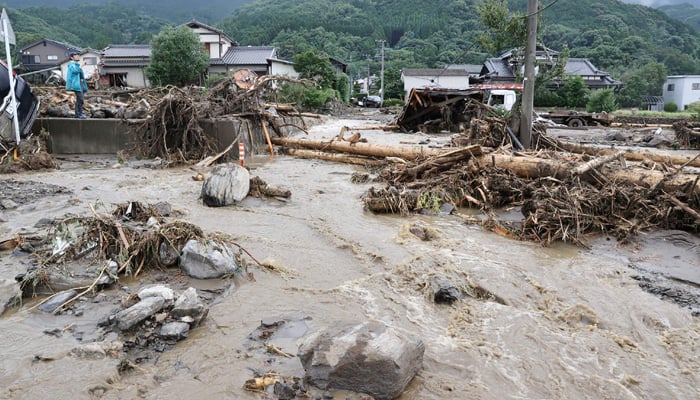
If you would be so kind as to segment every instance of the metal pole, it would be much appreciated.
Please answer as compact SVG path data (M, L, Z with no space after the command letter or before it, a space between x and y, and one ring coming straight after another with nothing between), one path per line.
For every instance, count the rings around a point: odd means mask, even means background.
M532 122L535 82L535 70L534 66L536 54L537 20L538 0L528 0L527 17L527 42L525 52L525 66L523 86L522 106L522 110L520 132L520 137L522 144L526 149L530 149L532 145Z
M385 40L381 39L381 68L380 89L380 93L381 103L383 106L384 94L384 46Z
M11 107L13 114L13 122L17 144L19 145L20 141L19 122L18 123L19 116L19 112L15 94L15 83L12 71L12 64L10 48L9 31L6 19L2 17L2 26L5 40L5 47L7 58L7 67L9 79L9 94L11 98Z

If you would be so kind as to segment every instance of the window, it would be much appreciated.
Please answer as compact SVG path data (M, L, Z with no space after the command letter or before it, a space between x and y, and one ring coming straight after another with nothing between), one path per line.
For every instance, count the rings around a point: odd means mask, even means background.
M28 64L26 65L33 64L39 64L41 63L41 59L39 55L22 55L22 64Z
M668 84L667 88L667 92L668 91L670 92L675 90L675 84Z
M700 90L700 83L692 83L692 90Z
M52 61L56 61L58 60L58 56L54 55L48 55L47 58L47 60Z
M97 63L97 57L84 57L83 60L85 60L86 65L96 65Z

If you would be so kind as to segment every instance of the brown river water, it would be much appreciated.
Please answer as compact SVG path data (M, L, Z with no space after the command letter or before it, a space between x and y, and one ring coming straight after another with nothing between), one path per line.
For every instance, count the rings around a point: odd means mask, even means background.
M195 172L187 168L157 170L117 164L115 157L66 157L61 170L18 174L5 178L49 183L69 188L73 194L60 194L4 211L0 239L33 232L38 219L60 217L70 212L90 215L89 204L105 205L137 201L145 203L170 202L183 218L210 232L219 231L232 235L251 255L278 267L277 273L250 264L255 281L245 280L210 307L208 318L183 341L127 374L118 375L115 358L76 358L70 351L80 343L73 335L51 336L43 331L78 324L87 331L96 321L89 317L51 316L28 309L28 303L0 317L0 399L264 399L264 395L243 390L244 382L253 377L252 369L300 376L304 372L297 361L273 362L246 347L246 338L264 319L290 317L302 321L298 333L348 320L377 320L422 339L426 347L423 368L399 399L700 399L700 325L690 310L643 290L636 278L641 269L653 275L673 271L674 280L696 288L700 280L700 238L683 234L683 247L663 239L668 236L651 237L638 246L621 246L605 236L593 241L591 250L560 243L550 247L514 241L465 223L456 215L399 217L364 212L360 196L373 184L351 184L351 174L362 169L358 166L281 156L256 156L247 166L270 185L288 187L293 193L288 201L248 198L236 206L209 209L198 199L202 184L192 179ZM451 305L436 305L427 295L426 282L440 276L468 289L471 295ZM344 125L375 124L372 120L330 120L313 128L309 136L330 139ZM4 255L0 260L0 278L11 279L26 267L21 258ZM370 142L423 140L423 136L365 132ZM419 224L436 232L434 240L422 241L409 232L409 224ZM297 334L279 347L295 355ZM334 392L335 399L360 399L352 393Z

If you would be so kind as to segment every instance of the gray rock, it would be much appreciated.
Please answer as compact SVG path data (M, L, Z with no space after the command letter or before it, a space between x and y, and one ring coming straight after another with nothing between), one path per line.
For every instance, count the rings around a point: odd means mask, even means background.
M424 345L420 339L406 336L379 322L337 324L309 337L301 344L298 354L306 372L306 377L310 383L324 390L329 388L342 389L368 394L379 400L390 400L399 396L418 371L422 368Z
M248 170L236 164L229 163L216 166L207 177L203 184L201 194L204 204L211 207L217 207L231 205L243 200L248 194L250 186L250 175Z
M143 300L150 297L160 297L164 299L166 303L170 303L175 299L174 291L170 288L164 285L153 285L142 288L138 293L139 300Z
M175 248L169 243L165 241L160 244L159 249L159 254L158 252L159 259L162 264L167 267L172 266L178 261L180 250Z
M211 243L202 243L196 240L190 240L184 245L179 261L181 270L191 277L199 279L209 279L220 278L228 274L232 274L236 271L237 267L233 252L228 246Z
M22 292L19 283L13 280L7 279L0 279L0 315L2 315L6 310L15 306L20 303L22 296Z
M656 147L672 147L673 144L672 141L666 138L657 136L655 136L647 143L649 146Z
M39 310L48 313L53 313L56 309L67 301L74 297L78 292L75 290L70 290L65 292L58 294L42 304L38 308Z
M430 292L434 302L439 303L446 303L450 304L462 298L462 291L451 282L445 279L437 277L430 279L429 284Z
M153 205L153 207L158 214L165 217L170 216L172 213L172 206L169 202L162 201Z
M77 358L94 360L101 359L105 358L106 352L102 344L97 342L88 343L82 344L74 348L70 351L71 355Z
M195 288L190 287L181 294L176 301L170 313L173 318L178 318L184 321L192 320L192 326L197 326L206 315L208 312L203 303L198 296Z
M181 340L187 337L190 327L189 323L181 322L170 322L162 325L160 332L160 336L164 339L168 339Z
M162 309L165 303L165 299L158 297L149 297L130 307L117 313L114 317L118 330L128 330L140 322L156 313Z
M18 204L12 200L10 199L1 199L0 202L0 206L5 209L16 209L18 206Z

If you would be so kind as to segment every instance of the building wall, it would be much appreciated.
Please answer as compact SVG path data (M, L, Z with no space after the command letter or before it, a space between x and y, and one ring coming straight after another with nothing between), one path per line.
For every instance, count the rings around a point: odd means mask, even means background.
M430 76L432 77L424 76L403 76L405 94L403 99L407 100L411 90L415 88L423 88L430 87L448 89L469 89L469 80L468 76Z
M664 84L663 93L664 102L667 103L672 102L678 105L679 110L685 110L690 103L700 101L700 75L685 75L683 76L669 76ZM674 90L668 90L672 88Z
M231 42L226 39L219 34L204 28L196 28L192 30L199 35L200 42L204 44L209 44L209 54L211 59L217 59L222 57L228 50L231 46Z
M145 68L137 67L111 67L103 69L106 74L115 74L126 73L126 80L127 86L135 88L140 88L149 87L150 84L145 74Z
M39 64L44 66L51 65L58 65L69 57L68 56L67 51L65 47L59 46L49 41L45 41L23 51L21 61L24 61L25 55L32 56L38 55L40 57ZM33 64L28 64L25 66L30 66Z
M298 72L294 70L294 66L290 64L276 62L272 61L270 68L270 74L273 75L290 76L288 77L296 78L300 75Z

